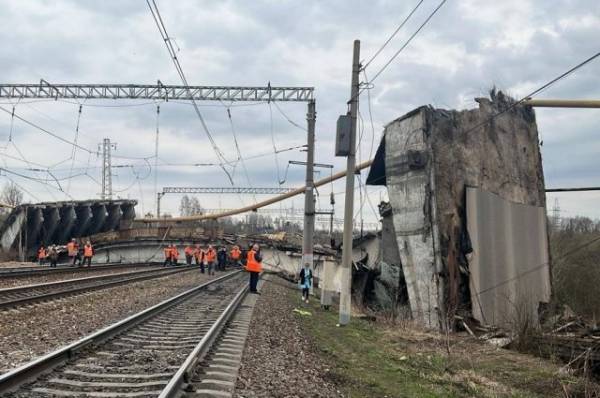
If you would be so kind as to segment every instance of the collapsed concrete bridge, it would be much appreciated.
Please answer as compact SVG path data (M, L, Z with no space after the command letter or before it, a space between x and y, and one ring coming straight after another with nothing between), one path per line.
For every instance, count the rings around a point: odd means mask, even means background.
M458 314L468 316L487 324L510 324L525 316L536 324L541 311L550 300L551 290L544 178L534 110L529 106L518 105L500 92L493 91L490 99L478 98L479 109L452 111L423 106L387 124L367 181L371 185L385 185L388 190L391 209L388 233L397 249L396 271L399 293L406 290L408 303L413 319L427 327L442 328Z
M135 218L135 200L83 200L79 201L47 202L34 204L24 204L14 208L0 227L0 245L4 253L18 253L21 258L25 258L34 254L40 245L58 244L62 245L72 238L80 238L104 232L115 231Z

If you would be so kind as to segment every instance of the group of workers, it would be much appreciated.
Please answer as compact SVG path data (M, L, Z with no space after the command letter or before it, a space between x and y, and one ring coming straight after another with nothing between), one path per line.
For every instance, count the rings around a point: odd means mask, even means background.
M51 245L47 247L41 245L37 253L37 258L40 265L42 265L49 261L51 267L56 267L59 258L59 254L64 251L66 251L69 258L69 262L71 265L86 266L90 267L93 255L94 255L94 249L89 239L81 248L75 237L65 246Z
M208 271L209 275L213 275L215 270L225 270L225 265L240 265L241 255L241 251L238 246L234 246L228 254L226 247L221 247L218 249L209 244L205 249L198 245L187 245L184 250L185 262L188 266L194 264L199 265L202 273ZM180 254L178 249L173 243L164 248L164 253L165 259L163 265L165 266L178 264Z
M262 271L260 249L257 244L252 245L244 254L238 245L234 245L229 252L223 246L216 249L212 244L203 249L198 243L194 246L188 245L184 248L185 264L190 265L194 264L199 265L201 273L207 273L214 276L215 270L224 271L227 265L239 267L245 265L245 270L250 273L250 292L258 295L257 286L260 272ZM178 249L174 244L170 244L164 248L164 254L165 258L163 266L177 265L180 253Z

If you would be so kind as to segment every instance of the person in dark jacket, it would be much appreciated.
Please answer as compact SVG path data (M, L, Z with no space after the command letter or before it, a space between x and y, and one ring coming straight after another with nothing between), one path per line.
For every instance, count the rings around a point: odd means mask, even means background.
M300 286L302 290L302 300L308 303L309 301L309 297L310 289L312 286L313 275L309 263L305 263L304 266L300 272L299 276L299 280Z
M57 265L59 254L57 247L54 245L52 245L49 250L48 252L48 256L50 263L50 267L56 267Z
M218 250L217 256L217 260L218 266L217 264L217 269L224 272L227 261L227 252L226 248L222 247Z

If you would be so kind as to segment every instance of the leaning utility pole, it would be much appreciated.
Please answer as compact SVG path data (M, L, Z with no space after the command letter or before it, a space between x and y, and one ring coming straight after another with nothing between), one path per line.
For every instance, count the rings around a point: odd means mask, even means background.
M116 143L111 143L109 138L104 138L102 144L101 143L102 149L103 162L102 171L102 186L101 199L112 199L112 178L111 155L111 149L116 149Z
M314 157L315 135L315 126L316 118L315 101L313 100L308 103L307 121L308 125L307 146L306 181L305 193L304 214L303 243L303 249L302 264L308 264L311 269L313 268L314 231L315 220L314 185Z
M349 102L350 108L349 114L350 118L350 132L348 146L345 201L342 260L341 290L340 294L339 325L346 325L350 322L351 310L352 261L353 235L354 186L355 170L355 165L357 117L359 99L360 43L359 39L354 41L351 87L351 97Z

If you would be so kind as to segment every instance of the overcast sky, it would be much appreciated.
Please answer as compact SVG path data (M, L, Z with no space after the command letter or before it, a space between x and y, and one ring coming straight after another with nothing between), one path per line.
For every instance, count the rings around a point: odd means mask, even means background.
M343 167L346 159L333 157L336 116L345 113L349 95L352 43L355 38L362 41L361 59L369 59L418 1L171 1L157 0L164 22L179 51L178 57L191 85L245 85L314 86L317 106L317 162ZM505 0L501 1L449 0L416 38L378 78L371 90L371 127L367 94L361 95L361 115L365 123L360 156L364 161L378 143L383 125L421 105L462 109L475 107L474 97L486 95L493 85L516 97L522 96L600 50L600 2L593 0ZM0 1L1 26L0 69L3 83L36 83L43 79L52 83L180 83L145 1ZM4 169L35 178L48 181L48 185L3 171L1 181L13 180L26 191L26 201L45 201L94 198L100 193L101 159L59 141L11 117L13 103L16 114L64 138L95 151L104 137L118 144L112 163L132 166L115 169L113 185L117 196L139 200L138 213L155 210L154 161L128 159L153 156L157 121L156 104L151 101L88 100L83 103L78 136L76 132L79 105L75 102L24 100L18 102L0 98L0 106L10 113L0 112L0 155ZM547 187L600 185L600 110L536 110L542 143L543 161ZM273 155L273 141L277 150L305 144L306 134L287 120L277 108L263 103L231 107L232 122L245 158L261 155L245 162L252 186L273 187L286 177L283 186L300 186L305 175L302 166L287 167L288 160L305 160L305 153L294 150ZM229 182L219 167L195 167L188 164L218 161L191 105L171 102L160 104L158 186L229 186ZM539 98L600 98L600 61L590 64L542 93ZM230 161L237 158L230 122L224 104L203 102L200 108L220 149ZM426 0L406 26L365 71L373 77L440 2ZM600 219L600 193L560 194L560 205L564 216L585 215ZM198 197L205 208L231 208L253 202L252 196L205 195ZM305 103L280 103L280 108L294 123L306 125ZM344 187L343 182L320 189L320 207L328 208L330 190L338 193L336 208L341 215ZM366 221L376 220L373 208L385 195L385 189L369 188L370 203L363 205ZM165 196L162 209L176 215L180 195ZM233 174L236 186L249 185L241 163ZM51 167L63 190L45 173L27 169ZM302 196L280 206L301 208ZM555 196L548 196L549 207L553 206Z

